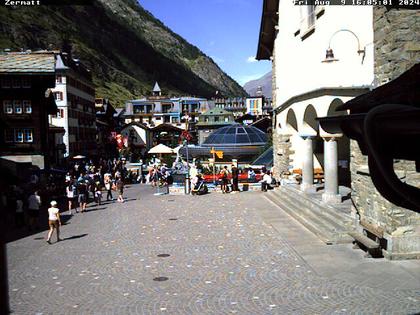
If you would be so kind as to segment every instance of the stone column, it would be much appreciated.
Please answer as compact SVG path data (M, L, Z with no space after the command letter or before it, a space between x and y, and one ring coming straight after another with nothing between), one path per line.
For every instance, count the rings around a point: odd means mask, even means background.
M337 142L335 137L324 137L324 179L325 183L324 188L325 188L324 192L322 196L322 200L327 203L333 203L333 204L341 202L341 196L338 189L338 157Z
M315 192L313 170L314 166L313 155L313 138L309 136L303 136L304 141L303 160L302 179L301 190L308 193Z

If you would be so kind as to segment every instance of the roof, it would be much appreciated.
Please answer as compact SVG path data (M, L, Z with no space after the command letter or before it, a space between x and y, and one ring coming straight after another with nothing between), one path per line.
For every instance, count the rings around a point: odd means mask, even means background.
M263 7L259 37L259 39L256 57L257 60L269 60L272 55L276 33L275 27L278 23L278 16L279 0L264 0Z
M155 82L154 89L153 87L153 92L161 92L161 90L159 86L158 82Z
M416 107L420 107L420 63L418 63L395 79L365 94L358 96L338 107L337 110L349 110L353 113L365 113L374 107L383 104L397 104L410 105Z
M241 116L234 120L237 122L242 122L246 120L249 120L256 121L257 117L252 115L248 113L246 114L245 114Z
M254 166L260 166L272 167L273 165L273 148L272 146L269 148L260 155L252 164Z
M208 110L201 114L201 116L211 116L226 115L233 116L233 114L232 113L220 108L215 108Z
M66 66L65 65L60 54L57 54L56 65L55 64L56 70L65 70L70 68Z
M234 124L229 126L219 128L210 134L206 139L202 145L203 147L222 146L254 146L258 146L265 145L267 141L267 137L265 133L255 127L249 126L244 126L240 124Z
M143 124L138 122L132 122L128 124L126 124L123 126L122 126L121 130L123 130L129 127L133 127L135 129L134 127L139 127L146 130L149 130L150 128Z
M161 131L170 131L181 132L184 130L182 129L177 127L170 124L162 123L164 124L159 124L159 125L150 129L154 132Z
M121 115L122 114L124 114L125 110L125 108L116 108L115 110L114 117L117 117Z
M53 52L37 53L28 53L7 53L0 56L0 73L55 73L55 56Z

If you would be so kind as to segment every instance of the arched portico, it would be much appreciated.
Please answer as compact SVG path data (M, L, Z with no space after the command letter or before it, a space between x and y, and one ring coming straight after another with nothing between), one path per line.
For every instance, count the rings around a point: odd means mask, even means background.
M349 139L341 134L329 134L323 131L322 132L322 137L324 140L324 179L325 183L322 198L324 202L333 203L340 203L342 199L339 193L339 185L350 181L349 161L350 157ZM330 104L328 108L327 116L331 117L332 116L347 115L345 111L337 112L336 108L343 103L339 98L335 98ZM340 166L338 163L340 160Z

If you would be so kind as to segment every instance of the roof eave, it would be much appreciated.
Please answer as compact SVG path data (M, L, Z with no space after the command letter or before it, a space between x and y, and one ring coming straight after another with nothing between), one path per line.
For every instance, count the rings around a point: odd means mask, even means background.
M276 32L275 27L278 23L278 15L277 13L279 5L279 0L264 0L263 6L263 10L261 19L261 23L259 35L259 39L256 57L257 60L270 60L273 51L274 45L275 34Z

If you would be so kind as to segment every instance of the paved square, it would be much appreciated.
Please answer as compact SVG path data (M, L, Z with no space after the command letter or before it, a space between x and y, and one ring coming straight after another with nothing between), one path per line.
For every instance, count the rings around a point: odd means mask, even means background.
M314 236L266 200L262 193L256 192L223 195L215 193L204 196L153 196L153 191L149 186L137 185L127 188L128 202L123 204L113 203L91 208L88 213L75 215L62 229L63 242L48 245L43 238L46 232L8 243L9 281L11 308L14 314L267 314L380 314L413 314L420 311L420 266L418 262L395 262L367 259L348 245L327 246L319 243Z

